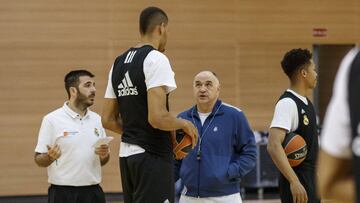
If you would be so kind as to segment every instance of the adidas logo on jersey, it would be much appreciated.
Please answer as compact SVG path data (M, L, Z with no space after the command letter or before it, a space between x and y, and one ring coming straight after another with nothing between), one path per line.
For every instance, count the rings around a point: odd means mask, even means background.
M122 81L118 86L118 97L134 95L138 95L137 87L133 85L129 76L129 72L127 71L125 74L125 76Z

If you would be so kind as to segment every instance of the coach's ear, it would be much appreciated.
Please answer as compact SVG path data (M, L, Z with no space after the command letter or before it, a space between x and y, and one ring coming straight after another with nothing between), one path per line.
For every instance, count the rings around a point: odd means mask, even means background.
M78 92L77 88L73 87L71 87L69 88L70 94L70 98L76 98Z

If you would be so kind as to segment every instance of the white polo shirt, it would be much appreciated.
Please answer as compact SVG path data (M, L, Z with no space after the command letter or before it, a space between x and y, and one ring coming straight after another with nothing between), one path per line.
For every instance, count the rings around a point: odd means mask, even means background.
M48 145L52 147L56 144L60 145L61 155L58 160L53 162L50 166L47 167L48 173L48 182L55 185L78 186L84 186L98 184L101 182L101 166L99 156L95 154L95 148L91 146L101 137L105 137L106 135L101 123L101 117L88 109L86 115L81 118L80 115L70 109L67 104L69 102L65 102L65 104L60 108L46 115L43 119L39 133L38 142L34 152L43 153L47 153L48 151L46 146Z
M177 88L175 80L175 74L172 69L169 61L167 57L162 53L157 50L151 50L144 60L143 65L143 71L144 73L146 86L148 90L155 87L165 86L167 93L169 93ZM120 147L119 157L126 157L137 154L144 153L145 149L137 145L121 142ZM116 95L113 88L112 83L112 74L113 66L112 66L109 73L108 82L105 94L105 98L116 99Z

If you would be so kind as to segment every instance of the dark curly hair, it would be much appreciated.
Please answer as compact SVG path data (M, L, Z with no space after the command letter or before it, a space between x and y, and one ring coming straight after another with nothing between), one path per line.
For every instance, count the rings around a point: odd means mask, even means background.
M303 49L299 48L297 49L293 49L287 52L284 56L281 62L281 65L283 70L287 76L291 79L295 72L304 65L309 64L312 57L312 56L311 52L307 49Z

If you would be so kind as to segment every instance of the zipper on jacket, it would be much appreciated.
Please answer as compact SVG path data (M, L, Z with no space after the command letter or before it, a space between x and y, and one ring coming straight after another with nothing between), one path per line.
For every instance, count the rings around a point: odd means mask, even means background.
M204 125L202 125L200 120L197 121L200 122L201 126L201 131L199 134L199 144L197 153L198 167L198 182L197 195L199 199L200 197L200 171L201 153L201 148L203 136L207 130L210 126L212 122L218 111L222 105L221 103L217 108L215 112L212 116L209 122L208 123L205 121L209 121L208 120L211 114L205 119ZM193 124L197 126L194 117L194 108L192 111L192 118ZM206 123L208 124L207 125L205 129L202 127L204 127Z
M197 193L198 191L198 195L197 195L199 199L200 197L200 159L198 159L198 186L197 191L198 189Z
M201 158L201 143L203 128L203 126L201 126L201 132L199 142L198 150L197 154L198 168L198 184L197 193L198 193L197 195L199 199L200 197L200 166L201 162L200 164Z

